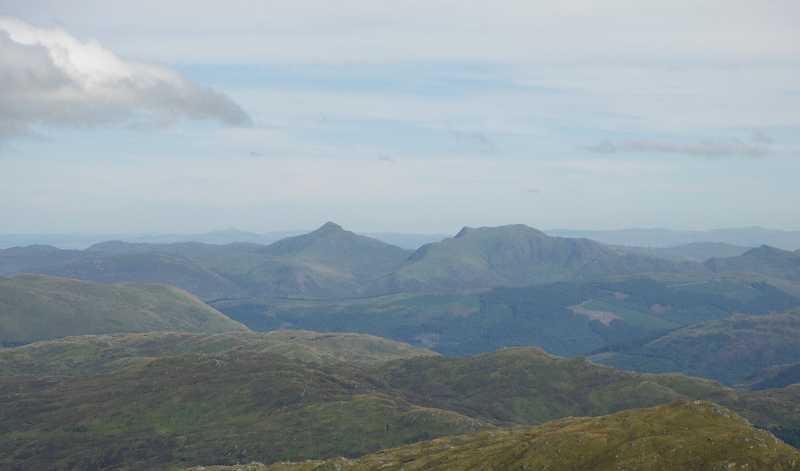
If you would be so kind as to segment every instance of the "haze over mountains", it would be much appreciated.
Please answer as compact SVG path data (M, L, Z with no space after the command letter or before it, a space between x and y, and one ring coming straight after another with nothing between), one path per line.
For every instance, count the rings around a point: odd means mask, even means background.
M499 429L540 424L570 416L603 416L596 420L574 419L552 424L544 435L582 449L585 431L628 421L632 430L645 430L654 419L662 431L698 452L653 459L654 465L666 463L726 464L732 448L722 443L771 438L769 453L741 446L742 462L785 466L797 452L739 419L725 421L736 413L793 444L800 445L800 342L800 253L767 246L745 248L722 244L698 244L662 249L609 246L587 239L556 237L523 225L462 229L457 235L410 250L326 224L314 231L263 244L244 241L228 244L99 242L81 251L34 245L0 250L0 338L9 348L0 350L0 400L9 406L0 411L0 464L23 469L55 462L64 469L152 469L258 461L301 461L297 469L336 469L345 455L353 469L406 453L430 453L430 439L468 434L464 439L439 438L458 450L437 456L445 470L449 459L476 462L481 451L497 448L480 462L554 465L547 452L534 455L513 452L520 434ZM620 452L647 435L579 453L559 463L619 462ZM707 439L668 424L702 422ZM629 409L657 406L689 399L662 408L605 416Z

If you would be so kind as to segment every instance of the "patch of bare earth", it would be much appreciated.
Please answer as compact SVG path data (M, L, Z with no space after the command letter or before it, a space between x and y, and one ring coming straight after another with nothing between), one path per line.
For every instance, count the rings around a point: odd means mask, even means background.
M587 309L585 306L586 302L577 305L568 307L566 307L577 314L584 315L590 319L599 321L605 325L609 325L614 319L621 319L621 317L609 311L600 311Z

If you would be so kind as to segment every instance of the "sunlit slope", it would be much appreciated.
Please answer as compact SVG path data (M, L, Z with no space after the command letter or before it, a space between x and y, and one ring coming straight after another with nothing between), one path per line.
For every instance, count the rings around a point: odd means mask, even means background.
M183 290L165 285L137 284L126 284L109 285L41 275L18 275L0 279L0 341L11 343L78 335L123 332L176 331L193 332L225 332L248 330L245 326L230 319Z
M409 403L377 379L353 366L299 362L277 355L246 351L211 355L192 353L162 358L143 365L135 365L115 373L91 376L53 377L21 376L0 377L0 469L163 469L172 465L212 464L254 460L266 462L361 455L389 447L446 435L462 434L492 427L454 412L420 407Z
M626 348L614 356L603 358L600 362L622 369L630 369L645 372L679 371L689 375L715 379L729 385L734 385L763 369L772 366L800 362L800 310L796 309L787 312L754 316L737 315L726 319L710 321L679 329L643 345Z
M491 431L464 436L443 438L368 455L357 460L337 459L327 461L266 466L208 467L208 471L238 470L261 471L293 471L452 470L527 470L539 469L572 471L639 470L678 471L708 469L792 470L800 468L800 451L785 444L767 432L754 429L741 417L726 408L704 401L680 401L647 409L631 410L597 418L572 418L560 420L523 431Z
M437 355L430 351L371 335L282 330L268 333L238 332L215 334L205 334L166 332L80 336L48 341L42 341L14 348L0 349L0 375L28 374L40 376L47 375L87 375L118 370L134 363L148 362L157 358L190 352L211 355L235 351L245 351L277 354L289 358L318 363L335 363L346 362L358 365L369 365L395 359L408 358L419 355Z

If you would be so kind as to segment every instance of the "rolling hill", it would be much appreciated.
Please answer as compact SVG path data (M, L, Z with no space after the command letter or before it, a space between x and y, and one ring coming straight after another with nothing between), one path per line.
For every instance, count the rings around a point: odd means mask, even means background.
M187 292L170 286L145 284L125 284L109 285L42 275L17 275L0 278L0 340L6 345L75 335L126 332L174 331L195 332L224 332L248 330L245 326L228 318Z
M713 258L705 262L705 265L715 273L729 273L733 272L752 273L794 281L800 281L800 250L791 252L763 245L750 250L738 257L720 258Z
M0 349L0 376L9 376L22 374L42 376L89 375L117 371L134 364L149 362L157 358L186 353L213 355L237 351L276 354L289 358L313 363L347 363L359 366L367 366L385 361L423 355L437 355L433 352L405 344L369 335L338 333L319 333L307 331L281 330L267 333L245 332L233 332L217 334L204 334L176 332L158 332L123 334L89 335L40 342L15 348Z
M732 386L768 367L800 362L800 309L787 312L754 316L736 315L726 319L710 321L679 329L646 343L625 348L615 355L597 360L603 363L617 368L656 373L675 371L689 375L713 379Z
M30 469L46 466L68 469L157 469L254 461L269 463L304 459L354 458L393 446L507 426L531 426L570 416L598 416L625 410L666 404L678 400L711 400L733 410L761 426L790 439L800 432L800 385L777 390L751 391L730 389L713 382L677 374L653 375L625 372L593 363L582 357L562 359L533 348L511 349L475 357L457 358L418 356L375 363L375 356L357 366L345 362L351 339L337 338L318 350L328 353L309 362L270 353L269 341L249 335L182 336L149 334L101 339L103 346L87 338L14 348L28 357L35 368L48 368L58 376L21 374L0 377L0 467ZM63 377L63 369L51 367L78 357L102 373ZM312 333L286 333L279 348L293 356L291 344L313 345L317 340ZM121 353L129 359L123 369L109 361ZM361 351L371 352L370 339Z
M483 432L465 436L443 438L374 453L355 460L340 458L322 462L286 463L264 466L257 463L232 467L208 467L206 471L298 471L435 470L440 471L478 469L482 470L541 469L564 471L647 470L732 469L787 470L796 468L800 459L800 451L786 445L767 432L753 429L744 419L723 407L704 401L678 401L673 403L647 409L631 410L597 418L574 418L564 419L526 430Z
M7 469L110 469L125 470L155 469L202 464L233 464L238 461L255 459L266 462L362 455L380 449L437 437L481 430L494 427L451 411L431 409L410 404L375 378L350 365L306 363L276 355L250 351L236 351L213 355L190 353L164 357L108 374L66 377L17 375L0 379L0 467Z

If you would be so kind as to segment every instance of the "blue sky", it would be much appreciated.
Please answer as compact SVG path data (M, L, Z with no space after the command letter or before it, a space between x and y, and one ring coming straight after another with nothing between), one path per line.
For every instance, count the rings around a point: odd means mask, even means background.
M134 2L5 0L0 13L0 233L85 232L198 232L231 227L257 232L315 228L330 219L353 231L456 233L461 227L522 223L542 229L612 229L646 227L697 229L755 226L800 231L800 4L795 1L628 1L500 2L230 1L142 1Z

